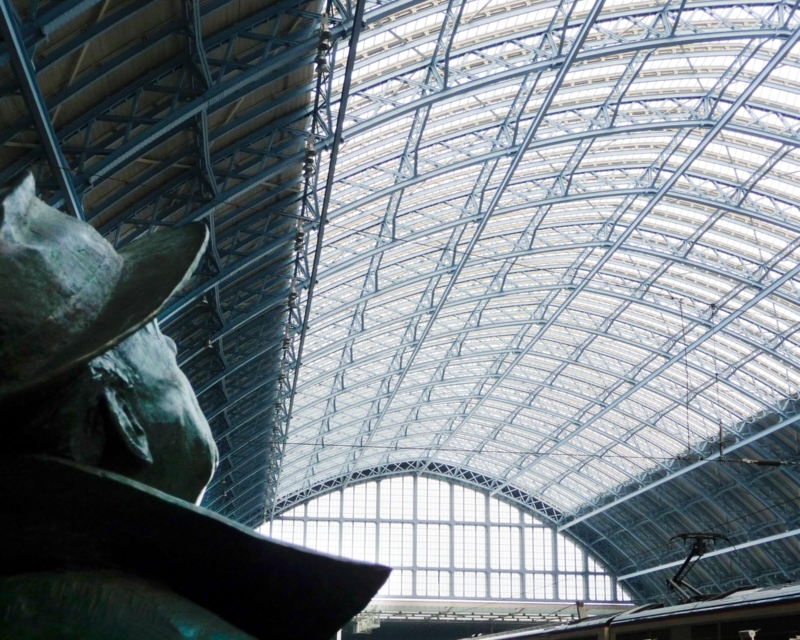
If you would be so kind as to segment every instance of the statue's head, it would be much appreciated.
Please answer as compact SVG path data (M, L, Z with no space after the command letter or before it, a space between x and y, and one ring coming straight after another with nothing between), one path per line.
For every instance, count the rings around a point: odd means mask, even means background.
M217 463L218 453L210 429L188 380L177 365L173 341L161 333L156 322L152 322L114 348L83 366L66 382L46 390L47 400L22 403L14 412L17 430L12 439L6 438L7 445L21 452L44 453L115 472L191 502L197 501L212 475Z
M117 251L89 226L59 213L36 198L30 176L0 196L0 512L4 517L0 531L0 637L184 638L193 637L245 638L248 631L261 638L276 635L325 639L367 604L389 575L389 568L361 565L273 543L242 526L143 487L140 482L193 502L204 490L217 462L217 449L189 382L177 365L174 343L161 333L154 317L194 268L205 246L207 232L202 225L157 230Z
M164 230L136 241L117 253L91 226L60 213L35 197L33 179L29 176L2 195L0 218L0 367L0 410L5 416L0 431L0 451L49 454L114 471L184 499L196 501L209 480L217 461L217 449L189 382L176 364L174 343L161 333L154 319L163 304L193 270L206 244L206 231L203 225Z

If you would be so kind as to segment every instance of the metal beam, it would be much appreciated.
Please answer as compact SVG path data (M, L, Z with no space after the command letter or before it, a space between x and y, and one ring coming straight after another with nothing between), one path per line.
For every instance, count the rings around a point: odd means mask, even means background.
M35 69L26 49L16 19L15 12L10 0L0 0L0 30L27 108L33 119L41 143L44 148L51 170L59 186L67 212L80 220L84 220L81 202L73 184L68 165L62 153L39 86L37 81Z
M103 1L101 0L64 0L48 11L36 16L34 20L21 26L19 30L23 37L21 41L30 43L35 47L41 36L47 37L56 30L60 28L79 15ZM0 67L10 60L8 43L0 43Z
M690 193L683 190L674 190L669 193L669 198L684 200L700 206L717 207L736 214L772 224L795 231L796 229L785 220L761 212L706 198L699 194ZM438 227L426 229L418 234L405 236L400 240L386 244L374 251L384 251L414 240L417 235L421 238L458 225L478 221L481 216L476 215L452 221ZM171 318L182 309L186 308L212 288L209 283L205 283L178 300L161 314L166 319ZM256 264L263 251L268 252L279 245L262 247L256 255L246 257L214 278L215 285L227 280L240 272L246 265ZM649 188L640 188L633 190L591 191L591 199L623 197L627 195L645 195L656 190ZM238 184L237 187L222 194L211 204L195 213L191 218L200 217L209 213L221 202L226 202L239 195L242 190ZM536 206L547 205L555 205L568 202L586 200L586 194L577 193L538 201ZM532 206L527 203L499 209L494 213L498 216L508 214ZM280 168L270 167L261 175L251 181L256 184L280 171L284 163L280 163ZM342 261L320 276L337 273L356 260ZM558 138L543 140L542 149L558 143ZM302 154L298 154L291 162L299 162ZM458 194L451 194L446 199L456 198ZM698 178L709 179L713 178L699 175ZM312 223L306 223L306 232ZM363 203L367 198L358 201ZM750 131L749 136L756 132Z
M296 348L296 357L291 390L287 403L286 414L282 437L276 463L277 467L274 492L277 493L282 467L282 461L291 421L298 379L316 282L323 245L324 233L328 219L328 214L335 175L335 171L342 139L350 90L360 36L364 25L364 13L366 0L357 0L352 19L352 29L349 40L348 55L342 80L336 124L328 163L326 181L322 204L319 215L316 243L305 299L305 307ZM271 518L274 514L274 504L269 504Z
M266 60L257 66L238 75L230 81L218 84L199 98L178 109L137 137L114 149L112 153L93 165L91 175L82 177L81 182L94 183L112 173L121 165L142 154L151 146L185 124L211 105L218 109L228 101L237 99L240 93L250 91L253 83L269 81L268 74L276 69L280 77L289 72L294 65L298 68L311 61L316 42L314 31L307 34L299 34L289 50ZM233 37L246 28L252 28L251 22L257 18L262 22L272 18L284 10L295 10L292 0L285 1L260 13L255 17L239 23L234 27L207 39L206 49L217 47L221 39ZM392 5L391 10L381 9L370 12L370 19L378 21L400 6L412 6L414 1ZM61 134L66 135L74 132L75 123L71 123ZM338 25L333 29L335 36L341 35L344 27ZM203 15L218 8L219 1L210 9L204 6ZM124 99L124 95L116 95L114 104ZM88 125L87 118L95 117L88 113L81 121ZM103 73L109 72L104 66Z
M563 68L567 56L563 55L552 59L488 74L472 81L453 86L440 92L397 106L371 118L352 126L347 132L350 138L374 128L378 128L390 121L409 114L429 103L448 101L463 95L473 95L484 91L491 86L498 86L504 83L516 82L529 73ZM737 32L728 30L715 33L694 33L623 43L611 46L592 48L582 52L576 56L575 62L581 62L613 56L620 57L636 51L694 44L708 44L712 42L731 40L766 40L790 36L792 32L788 29L754 29Z
M274 120L251 134L237 140L225 148L212 154L209 159L211 165L218 165L228 160L245 150L248 146L279 135L288 130L291 125L299 126L310 113L310 107L304 106ZM121 224L134 217L163 197L169 197L170 193L188 183L196 177L196 169L188 169L133 204L100 227L101 232L110 233ZM135 191L143 183L167 169L177 161L172 154L161 163L156 165L134 183L114 192L114 196L107 201L101 201L96 207L97 215L113 203L120 193L124 195ZM238 119L234 121L237 126L247 126L251 119L261 117L270 110L280 107L290 99L298 97L294 91L285 91L274 99L266 102L254 113L248 112L249 117ZM279 161L285 161L287 151L297 144L297 140L288 140L275 149L274 158ZM228 190L214 199L227 203L241 193ZM256 163L238 164L236 170L246 175L247 170L263 162L263 155ZM274 165L257 172L264 182L274 175ZM219 129L209 132L209 144L213 145L222 135ZM291 160L296 164L300 164L302 152L290 153ZM235 230L226 229L217 236L220 241L230 234L236 234ZM300 141L306 134L298 129L297 136ZM183 153L188 154L193 153L189 146ZM169 212L176 211L179 206Z
M625 20L639 26L643 40L655 41L653 29L647 30L641 28L640 21L648 16L660 17L665 5L660 5L619 6L608 11L603 17L604 22L612 23ZM429 5L404 14L400 13L399 19L385 21L372 19L376 11L370 11L366 16L373 26L370 33L383 33L411 21L417 20L441 11L441 5ZM372 89L399 75L409 75L424 69L428 63L426 58L410 56L407 66L398 69L394 68L367 81L362 87L367 90ZM381 60L398 55L433 42L437 32L430 29L425 36L413 39L398 47L391 47L377 52L369 57L367 64L380 64ZM500 46L508 41L508 36L505 34L483 40L476 39L460 45L457 54L479 54L484 49ZM686 9L713 14L715 10L725 6L716 0L693 1ZM539 37L546 33L548 27L538 26L514 32L514 39L531 39ZM509 10L504 11L503 17L509 19L529 13L533 2L519 3ZM469 23L476 28L490 24L495 19L495 15L489 14ZM776 4L774 0L749 0L748 5L772 7ZM537 2L536 7L553 8L557 3L551 1L543 5ZM760 26L764 31L775 33L777 29L768 27L763 21ZM729 30L736 27L735 23L720 21ZM756 29L742 29L742 33L753 34ZM388 3L380 6L391 9L395 5ZM692 35L699 35L699 31L694 31Z
M595 295L643 306L676 318L680 318L680 309L660 305L646 298L623 294L619 291L607 290L588 287L584 290ZM725 335L768 353L788 366L797 366L796 362L789 360L768 346L755 340L750 336L726 330ZM385 324L378 324L363 333L366 334L380 334L409 319L413 316L425 314L415 310L407 315L390 318ZM523 293L529 291L547 292L572 290L574 286L553 285L520 290ZM340 340L315 353L315 359L336 351L344 339ZM515 320L492 325L506 327L517 327L531 320ZM711 327L711 322L698 316L684 316L691 322ZM451 329L436 335L440 339L461 333L464 329ZM663 288L678 298L686 296L686 292L667 287ZM493 296L480 296L475 298L484 299L499 298L508 293L502 291ZM740 285L752 286L731 274L725 274ZM769 332L769 328L754 320L752 325ZM478 332L487 327L479 324L469 330ZM577 330L596 331L597 328L577 326ZM328 376L335 374L337 370L329 370L320 375ZM646 345L630 343L649 350L653 348ZM555 326L569 326L562 322L553 321ZM397 371L394 371L383 375L396 375ZM611 339L618 340L613 334L608 334ZM654 254L666 260L668 256ZM305 384L312 384L317 378L310 380ZM520 349L513 349L513 353L519 353ZM640 249L641 253L646 254L645 249ZM691 266L697 266L692 263L687 263ZM463 302L452 306L460 306ZM382 356L388 352L380 352ZM368 363L371 358L363 361Z
M295 70L299 70L310 64L313 58L313 41L309 39L308 43L278 54L247 70L227 81L213 86L201 96L178 108L142 133L114 150L107 156L93 165L91 173L82 177L82 181L93 184L111 175L122 166L144 153L152 146L186 125L204 110L212 106L217 108L250 92L259 86L285 76Z
M672 366L683 359L691 352L726 326L738 318L776 290L800 274L800 265L797 265L781 277L760 291L744 304L730 313L716 325L683 349L667 360L637 383L618 396L614 400L581 424L579 428L567 435L560 441L558 446L570 440L576 435L613 410L637 391L641 389ZM496 382L483 398L487 397L500 384ZM518 472L512 477L515 478L529 470L534 461L529 467ZM514 368L512 363L507 370Z
M656 186L641 186L640 181L629 178L631 188L626 189L624 184L616 184L612 191L599 190L597 186L607 186L600 181L586 183L576 179L572 189L564 195L551 196L545 183L559 175L559 171L548 171L537 176L535 181L528 177L519 180L525 190L515 189L514 193L529 201L500 209L494 213L498 216L538 207L585 201L589 199L656 194ZM690 189L683 188L671 190L666 197L708 206L757 220L796 232L797 225L772 211L760 210L759 205L750 203L743 198L737 203L724 191L746 187L718 175L696 170L686 170L683 174L696 180L706 181L718 189L719 199L711 199L698 188ZM431 226L420 232L408 234L382 246L368 250L356 257L340 261L325 272L325 276L341 273L349 268L360 264L361 259L417 240L421 241L442 231L480 220L479 214L447 221L437 226ZM443 196L437 182L431 180L430 193L430 204L450 203L466 192L451 192ZM753 187L747 193L787 206L800 207L800 203ZM650 164L635 162L602 165L599 171L606 172L620 171L624 173L632 169L647 169ZM591 165L576 170L575 175L588 174L590 178L597 178L598 170ZM471 180L454 181L451 186L464 185L468 190ZM439 177L446 180L447 171L443 171ZM480 164L470 160L469 165ZM353 229L357 234L360 229Z
M667 358L669 354L654 347L621 340L615 336L602 333L596 330L582 327L575 327L562 322L561 327L598 336L605 336L620 342L624 345L630 346L644 350L655 356ZM329 400L345 393L351 393L360 386L368 388L385 376L375 375L361 380L356 384L336 392L332 392L326 396L317 398L311 403L303 407L307 409L319 404L325 403ZM578 368L583 368L612 374L628 384L634 384L633 380L621 376L616 372L603 371L598 367L593 367L578 360L564 358L548 353L541 353L537 356L543 360L551 360L565 364L571 364ZM725 377L721 377L718 382L741 394L755 403L762 404L764 400L755 396L750 392ZM713 373L694 364L690 364L690 369L706 377L709 381L713 380ZM396 409L392 409L391 413L398 411L407 410L415 406L421 407L433 403L433 400L419 400L416 404L408 405ZM339 411L346 411L371 402L373 398L360 398L358 402L342 407ZM520 403L497 397L495 401L502 404L509 404L522 408L533 408L529 403ZM519 352L519 349L507 348L503 349L493 350L487 353L494 355L514 354ZM669 396L659 389L649 389L650 392L663 397L674 403L679 403L683 401ZM435 386L445 387L452 384L456 384L460 379L450 379L439 380ZM406 391L414 391L426 388L431 382L424 382L406 388ZM567 389L563 389L548 381L545 387L563 391L563 393L572 393ZM712 422L716 421L698 409L692 409L695 413ZM309 428L325 418L316 418L315 420L304 424L303 428ZM477 394L469 395L469 400L473 401L482 397ZM527 380L527 385L538 386L542 383ZM430 368L437 363L428 363L423 367L416 369ZM738 365L734 363L727 368L739 369ZM517 326L525 325L524 321L518 321ZM605 406L605 402L595 399L595 401ZM617 409L622 415L626 415L625 411ZM442 398L440 402L446 402L451 400ZM485 380L486 376L474 377ZM650 424L644 420L643 425ZM447 361L456 360L451 357ZM395 428L401 424L393 424ZM605 436L614 439L609 434ZM511 375L509 379L515 379ZM486 419L482 415L480 419ZM568 415L563 418L569 419ZM455 329L452 333L456 333ZM399 372L395 371L395 375Z
M503 156L498 152L475 156L408 179L415 184L430 183L429 189L433 191L431 204L435 204L452 201L462 194L450 191L443 193L437 180L446 180L449 173L479 165L494 158ZM332 220L357 208L362 208L369 203L392 195L397 187L392 186L357 198L354 202L339 208L332 215ZM508 211L518 210L522 207L537 207L543 204L556 203L572 200L587 200L587 193L573 193L562 196L566 199L543 198L511 208L500 210L498 214ZM724 176L703 173L697 170L685 172L688 175L735 188L739 186L734 182L726 180ZM649 167L647 163L640 162L629 162L601 166L603 172ZM754 190L753 193L771 198L778 202L783 202L790 206L800 206L785 195ZM543 150L561 146L561 136L552 136L537 144L537 150ZM534 184L557 176L559 172L554 170L537 175ZM599 171L591 166L577 169L575 174L587 173L592 174ZM676 122L672 128L693 128L690 122ZM530 176L511 183L513 185L520 183L525 184L531 182ZM463 218L449 223L451 226L472 220ZM396 242L407 242L414 237L405 235ZM450 185L471 184L468 178ZM697 128L707 128L703 121L695 123ZM756 131L741 131L750 135L758 135ZM775 224L783 224L782 220L772 218ZM438 229L435 227L422 233L428 234ZM598 137L606 135L603 131L597 131ZM621 133L625 134L627 128L621 127ZM719 203L715 206L725 207L725 203ZM615 135L613 128L607 135ZM337 265L337 271L345 267ZM589 197L594 198L594 189ZM355 262L355 258L345 263ZM789 139L783 141L792 144ZM732 169L738 168L731 164ZM515 151L516 147L508 151Z

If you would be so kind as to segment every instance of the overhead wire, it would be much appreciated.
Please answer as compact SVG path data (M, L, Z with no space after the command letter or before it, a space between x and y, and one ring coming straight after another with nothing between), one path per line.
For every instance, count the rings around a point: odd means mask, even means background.
M729 525L754 516L767 511L771 511L782 506L800 501L800 496L797 496L745 514L736 518L728 519L722 522L697 531L696 533L712 533L717 529L729 526ZM627 558L632 560L643 555L655 553L673 545L674 541L670 540L666 542L649 548L637 553L627 556ZM732 542L735 552L739 551Z

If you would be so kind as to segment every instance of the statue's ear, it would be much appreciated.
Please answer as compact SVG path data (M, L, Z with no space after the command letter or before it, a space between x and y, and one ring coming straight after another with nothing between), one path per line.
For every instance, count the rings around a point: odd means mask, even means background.
M12 224L22 218L28 210L35 196L35 181L31 173L27 173L22 179L12 185L10 189L4 192L0 192L0 197L2 200L2 208L0 208L0 228L7 222Z
M129 411L127 405L120 399L112 388L106 385L102 393L101 402L105 403L111 424L129 452L141 463L152 464L153 460L149 447L147 435L135 416Z

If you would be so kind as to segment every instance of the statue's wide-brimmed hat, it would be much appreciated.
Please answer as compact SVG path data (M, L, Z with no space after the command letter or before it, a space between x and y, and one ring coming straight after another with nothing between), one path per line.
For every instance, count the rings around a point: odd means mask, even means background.
M155 582L202 607L256 638L327 640L369 603L391 572L390 568L331 557L275 542L211 512L121 476L58 459L41 456L0 456L0 577L45 572L98 570L119 572Z
M208 239L207 227L198 223L166 228L139 238L117 251L89 225L54 209L35 197L35 179L29 174L18 183L0 193L0 375L0 402L37 388L63 375L111 349L155 318L164 304L192 274L202 255Z

